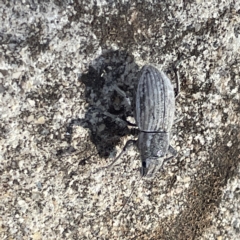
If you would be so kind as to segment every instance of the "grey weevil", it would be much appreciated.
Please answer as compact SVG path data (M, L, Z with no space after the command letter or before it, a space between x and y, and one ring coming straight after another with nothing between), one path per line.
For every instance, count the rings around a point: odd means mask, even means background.
M141 168L141 175L145 177L153 177L156 173L163 165L164 162L176 156L177 154L176 150L169 144L171 129L174 121L175 107L175 93L172 84L167 76L156 68L150 65L145 65L141 70L136 95L135 118L137 127L139 132L137 140L128 140L119 156L107 167L111 166L116 162L131 143L135 143L137 146L141 156L142 167ZM177 90L176 97L179 92L179 83L177 80ZM165 157L169 152L172 156L168 158Z

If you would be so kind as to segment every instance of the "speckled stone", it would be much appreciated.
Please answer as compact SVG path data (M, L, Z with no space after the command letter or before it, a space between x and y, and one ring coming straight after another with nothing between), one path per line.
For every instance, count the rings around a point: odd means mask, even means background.
M0 239L151 239L207 239L240 239L240 167L240 76L240 2L232 0L220 1L184 1L180 0L172 1L117 1L67 0L41 1L33 0L11 1L1 0L0 5L0 210ZM111 169L104 169L122 149L127 140L135 138L133 127L129 127L123 119L134 122L134 99L139 69L150 62L166 72L175 87L175 67L181 82L181 93L176 102L176 119L182 119L173 126L171 145L178 150L178 157L165 165L153 180L140 179L139 166L139 154L135 147L131 147ZM122 93L116 91L116 85L127 95L127 102Z

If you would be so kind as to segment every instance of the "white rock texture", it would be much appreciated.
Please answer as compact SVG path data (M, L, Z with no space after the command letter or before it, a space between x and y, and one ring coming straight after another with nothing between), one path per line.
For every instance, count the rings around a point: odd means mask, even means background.
M7 239L153 239L204 239L231 240L240 239L240 53L240 2L233 0L150 1L126 0L109 1L77 0L1 0L0 5L0 197L0 239ZM111 169L100 169L113 161L128 139L134 139L133 130L122 119L134 122L134 99L139 69L150 62L163 69L175 86L175 68L181 82L181 94L176 101L176 119L183 118L173 128L171 144L179 151L177 158L166 164L155 178L149 181L139 176L140 158L137 148L131 147ZM116 91L117 85L123 92ZM129 101L123 98L124 93Z

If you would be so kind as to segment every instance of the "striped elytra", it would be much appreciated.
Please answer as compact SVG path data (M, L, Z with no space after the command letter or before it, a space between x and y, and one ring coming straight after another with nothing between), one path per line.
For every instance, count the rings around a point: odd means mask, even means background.
M174 118L175 106L175 99L173 86L168 78L164 73L159 71L154 67L150 65L147 65L142 68L137 90L136 97L136 119L137 125L140 131L153 132L169 132L172 126Z

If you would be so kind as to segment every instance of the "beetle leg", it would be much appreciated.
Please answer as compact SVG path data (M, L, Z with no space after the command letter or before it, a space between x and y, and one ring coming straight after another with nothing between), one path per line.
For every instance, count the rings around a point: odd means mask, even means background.
M170 144L168 150L168 151L172 156L165 159L164 160L163 164L168 161L172 159L177 156L177 152Z
M168 151L172 156L165 159L164 160L162 166L167 162L177 156L177 152L170 144L169 147ZM171 164L171 166L173 166L177 164L178 163L178 159L177 162L175 164Z
M174 72L175 74L176 84L177 86L175 90L175 98L177 98L179 96L180 92L180 83L178 73L176 67L173 67Z
M114 121L119 123L122 124L123 124L123 126L129 125L127 124L129 123L125 120L119 117L117 116L119 115L115 115L103 110L103 109L96 107L93 109L96 110L102 114L113 119Z
M116 115L106 112L104 112L105 115L109 117L110 117L116 121L118 121L125 124L129 126L136 127L137 127L137 124L129 122L128 120L124 118L120 118Z
M113 160L111 164L108 165L101 168L102 169L106 168L111 169L111 167L112 167L115 162L116 164L116 162L123 154L124 153L126 152L131 144L136 144L137 141L135 140L128 140L123 148L123 149L119 155Z
M122 91L115 83L113 86L113 89L117 91L120 96L121 94L122 98L123 96L125 100L128 101L129 101L129 100L126 95L124 91Z
M126 106L131 108L131 103L129 99L126 95L124 91L123 91L115 84L114 83L113 88L119 95L123 97L126 103Z
M116 115L110 113L102 110L103 109L98 108L94 108L106 116L110 117L117 122L118 121L125 124L129 126L137 127L137 124L129 122L129 121L124 118L125 119L120 118Z

